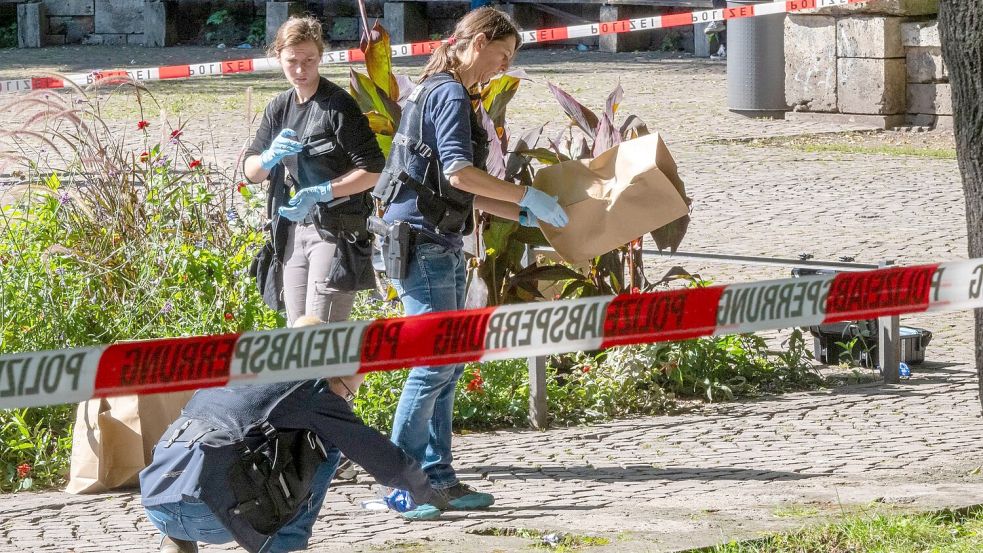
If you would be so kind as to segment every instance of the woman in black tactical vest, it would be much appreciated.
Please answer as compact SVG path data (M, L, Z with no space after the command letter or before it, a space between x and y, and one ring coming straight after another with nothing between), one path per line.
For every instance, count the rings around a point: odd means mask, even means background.
M305 314L328 322L345 320L350 316L355 290L374 287L366 219L372 211L372 200L368 190L375 184L384 165L384 158L368 122L355 101L346 91L319 75L318 68L325 47L320 23L312 17L292 17L279 28L268 54L278 60L292 88L278 95L267 107L254 141L245 153L244 174L252 183L269 179L268 215L271 219L274 247L283 266L282 298L289 325Z
M540 191L497 179L484 171L489 141L472 108L470 93L497 73L507 69L519 44L519 30L506 14L487 6L468 13L457 25L453 34L430 58L419 84L407 101L386 167L373 194L385 205L384 225L372 226L389 238L385 248L388 270L408 315L464 308L465 263L462 251L463 237L474 228L473 210L477 208L533 227L541 221L554 226L565 226L568 217L554 198ZM476 509L489 507L495 499L460 482L451 464L451 433L454 393L464 365L413 368L409 375L397 408L391 440L420 462L434 487L453 509ZM425 507L404 514L408 519L421 518L430 510Z

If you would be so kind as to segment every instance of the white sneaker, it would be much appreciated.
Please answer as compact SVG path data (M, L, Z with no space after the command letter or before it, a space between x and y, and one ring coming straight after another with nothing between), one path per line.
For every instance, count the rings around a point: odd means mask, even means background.
M710 56L710 59L715 60L726 59L727 55L725 46L721 45L717 53Z

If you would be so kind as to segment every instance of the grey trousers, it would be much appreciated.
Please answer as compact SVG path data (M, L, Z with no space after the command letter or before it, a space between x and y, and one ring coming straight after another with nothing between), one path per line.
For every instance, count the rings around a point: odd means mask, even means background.
M336 245L322 239L313 224L298 224L291 225L288 234L283 275L284 293L288 326L292 326L297 319L305 315L316 317L326 322L344 321L349 318L354 302L355 293L341 291L328 287L327 280L335 260Z

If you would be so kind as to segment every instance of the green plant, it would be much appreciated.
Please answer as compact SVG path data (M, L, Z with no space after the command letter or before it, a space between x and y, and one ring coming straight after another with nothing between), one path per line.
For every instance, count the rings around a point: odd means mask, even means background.
M675 30L671 30L664 33L660 46L660 50L666 52L673 52L682 50L682 34Z
M245 42L255 46L261 44L265 39L265 18L255 18L255 10L245 5L233 8L225 8L212 12L208 17L203 28L203 41L208 44L223 43L231 45L236 43Z
M248 34L245 41L254 46L259 46L265 43L266 37L266 23L265 18L255 18L250 24Z
M24 183L5 193L0 211L0 354L111 343L118 340L223 333L278 326L281 320L264 306L246 270L264 235L251 222L260 202L234 175L225 175L203 164L201 148L194 146L179 125L173 129L165 122L131 121L125 131L111 127L99 117L100 101L75 88L75 96L34 93L13 100L1 109L27 115L24 127L0 131L3 141L13 147L0 155L0 166L15 165ZM36 483L50 485L66 474L73 409L62 406L22 411L0 411L5 446L0 452L0 477L9 476L10 468L29 464ZM115 87L114 93L132 92L140 107L149 97L137 84L126 80L98 84ZM127 135L135 132L141 149L132 150Z
M6 26L0 27L0 48L14 48L18 46L17 25L15 21Z
M0 493L49 487L60 484L66 476L72 438L72 416L75 411L74 406L57 406L43 409L18 409L0 413Z
M231 21L232 17L228 9L221 9L210 14L206 21L206 25L214 26L217 27L225 24Z
M523 229L512 221L491 217L485 221L482 234L485 244L479 272L489 292L490 303L511 303L542 298L540 282L565 282L556 297L563 298L624 293L639 290L651 290L654 286L645 279L640 239L589 261L585 267L570 268L557 265L523 265L525 247L544 244L545 240L538 229ZM533 161L548 165L570 160L594 157L625 140L648 134L647 126L636 115L629 115L616 128L615 119L624 95L620 84L611 92L600 115L589 109L554 84L548 84L551 92L569 118L571 124L559 137L548 139L549 147L537 147L544 127L534 128L511 142L504 121L505 106L519 84L515 77L515 84L488 86L490 97L499 100L500 106L490 105L483 90L482 106L487 113L483 118L491 139L489 172L502 179L531 186L535 173ZM652 233L658 247L675 251L685 235L689 220L687 215L660 228ZM689 203L682 181L674 177L673 183L682 197Z

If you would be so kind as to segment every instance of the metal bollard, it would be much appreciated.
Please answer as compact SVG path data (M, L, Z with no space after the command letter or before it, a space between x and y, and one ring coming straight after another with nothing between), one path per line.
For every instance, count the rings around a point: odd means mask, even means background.
M881 368L885 383L900 383L900 357L901 353L900 330L900 316L878 317L878 363ZM886 261L879 264L880 268L886 268L894 265L894 261Z
M529 384L529 412L528 417L531 428L539 430L546 430L548 425L547 384L546 379L546 357L527 357ZM536 260L532 246L526 245L522 262L524 266L529 266Z

